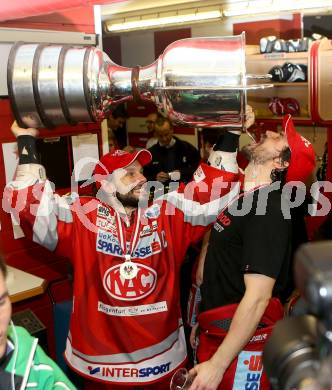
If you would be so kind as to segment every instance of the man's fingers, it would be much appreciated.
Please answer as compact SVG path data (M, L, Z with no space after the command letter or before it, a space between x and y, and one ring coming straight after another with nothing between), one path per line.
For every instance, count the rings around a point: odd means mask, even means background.
M38 135L38 130L34 128L22 128L18 125L16 121L14 121L11 127L11 130L13 134L17 137L21 135L29 135L35 137Z
M198 382L196 379L197 378L195 378L189 389L190 390L196 390L200 389ZM191 375L191 371L193 370L190 370L189 373L189 375Z

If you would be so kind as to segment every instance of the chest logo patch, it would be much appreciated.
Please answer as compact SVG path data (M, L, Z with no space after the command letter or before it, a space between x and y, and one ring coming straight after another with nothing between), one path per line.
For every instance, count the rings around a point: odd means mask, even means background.
M152 293L156 286L157 278L157 274L155 270L143 264L136 263L138 270L136 277L132 279L126 279L121 276L120 269L121 263L108 269L105 273L103 279L103 285L106 292L114 298L119 300L132 301L146 297Z

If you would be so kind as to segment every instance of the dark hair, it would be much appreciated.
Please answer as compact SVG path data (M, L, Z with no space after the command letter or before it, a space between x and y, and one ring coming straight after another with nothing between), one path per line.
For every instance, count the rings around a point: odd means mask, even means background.
M115 107L111 112L111 116L115 119L120 118L118 117L128 118L128 114L127 112L125 103L121 103L116 106Z
M0 256L0 270L4 277L5 279L7 275L7 267L4 260L2 256Z
M164 125L164 123L166 123L167 122L170 126L171 129L173 127L172 124L172 123L168 117L164 117L163 115L159 114L158 115L158 116L156 120L155 125L160 127Z
M288 169L288 168L284 169L273 169L270 176L273 184L273 182L281 181L281 188L285 185L286 181L286 177ZM285 162L289 162L291 158L291 151L289 147L286 147L281 151L279 156L281 160L281 164L284 164Z
M284 162L290 162L291 156L291 151L289 147L288 146L286 147L282 150L280 154L281 161L282 165Z

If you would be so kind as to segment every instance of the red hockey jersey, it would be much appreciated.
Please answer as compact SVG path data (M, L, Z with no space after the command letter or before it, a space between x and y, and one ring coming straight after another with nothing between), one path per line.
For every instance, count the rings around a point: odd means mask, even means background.
M189 194L197 195L197 189L181 192L175 191L166 195L149 207L135 211L134 222L128 223L117 210L95 198L85 197L60 197L54 194L48 181L24 188L21 174L19 187L14 181L10 186L6 196L12 204L13 194L20 199L12 210L19 219L24 230L36 242L71 259L74 271L74 287L73 308L65 353L68 364L81 375L110 384L145 384L157 381L170 374L186 360L186 346L180 310L179 287L179 270L189 245L201 238L207 228L216 218L219 212L238 191L238 186L220 186L222 197L216 196L215 190L212 202L202 204L190 198ZM194 183L204 183L206 191L210 193L213 179L221 180L222 172L205 165L196 172ZM119 270L128 254L137 269L137 275L131 279L125 279ZM237 180L237 175L224 173L228 182Z

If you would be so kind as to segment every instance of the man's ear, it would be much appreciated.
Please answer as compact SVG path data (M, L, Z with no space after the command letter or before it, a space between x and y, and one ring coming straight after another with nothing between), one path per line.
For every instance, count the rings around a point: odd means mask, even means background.
M278 169L279 170L285 169L288 168L289 164L289 162L285 161L284 162L280 156L279 157L275 157L273 160L274 168Z

